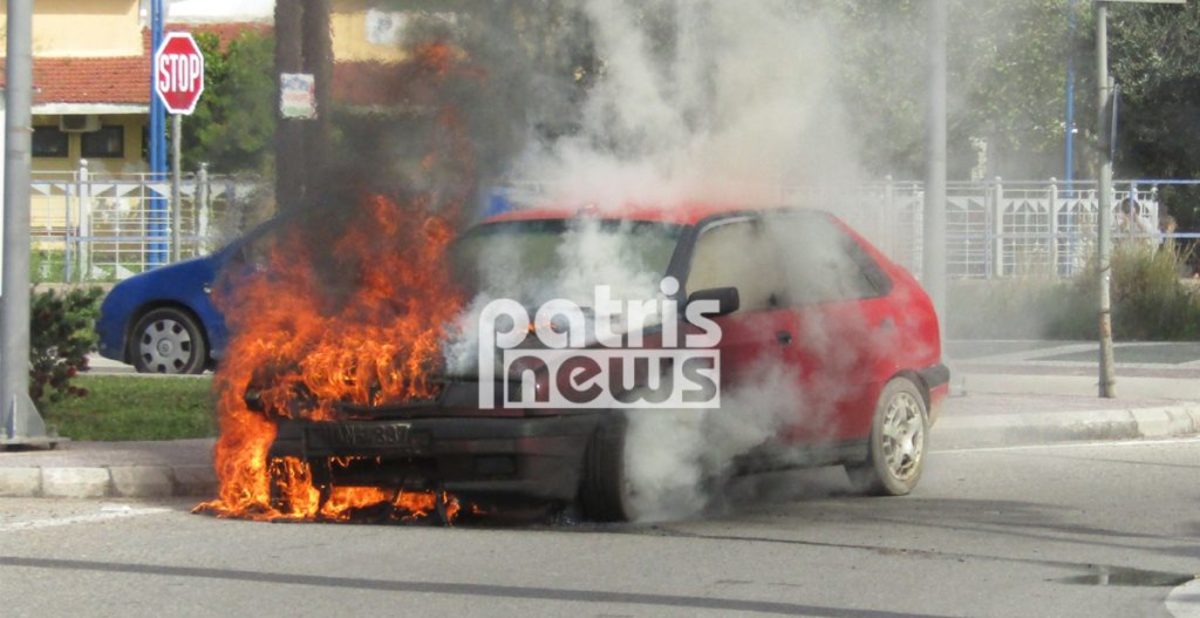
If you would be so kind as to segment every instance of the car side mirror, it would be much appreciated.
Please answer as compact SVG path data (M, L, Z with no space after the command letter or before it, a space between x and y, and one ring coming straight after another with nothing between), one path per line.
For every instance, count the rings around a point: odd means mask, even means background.
M717 287L699 290L690 294L687 300L687 305L693 303L699 300L709 300L717 302L718 309L715 314L708 314L712 317L717 317L727 315L737 311L740 306L740 298L739 293L736 287Z

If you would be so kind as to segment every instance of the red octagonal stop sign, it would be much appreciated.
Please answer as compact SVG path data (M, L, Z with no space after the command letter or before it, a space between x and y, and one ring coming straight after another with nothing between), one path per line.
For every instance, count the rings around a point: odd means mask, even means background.
M203 55L190 33L178 32L169 32L165 37L155 54L154 61L157 72L154 87L159 98L170 113L177 114L192 114L204 88L204 60Z

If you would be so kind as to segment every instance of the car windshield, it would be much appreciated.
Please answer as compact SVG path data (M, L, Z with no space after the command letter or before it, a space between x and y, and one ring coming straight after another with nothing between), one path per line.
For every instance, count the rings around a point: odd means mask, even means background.
M452 257L456 276L468 292L492 298L510 298L531 307L555 298L565 298L585 307L592 306L596 285L609 285L614 299L652 299L658 296L658 285L668 266L682 226L655 222L589 218L497 222L478 226L461 237L455 244Z

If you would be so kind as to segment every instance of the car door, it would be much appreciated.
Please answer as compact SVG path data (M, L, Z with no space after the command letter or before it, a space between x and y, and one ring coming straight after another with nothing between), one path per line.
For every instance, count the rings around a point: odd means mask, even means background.
M892 283L840 224L826 214L814 211L783 211L764 217L764 227L784 279L783 299L786 306L781 329L790 334L790 343L781 351L799 392L795 422L785 434L788 439L798 442L850 441L868 436L876 399L882 386L878 369L896 345L894 305L885 299Z
M722 399L755 382L762 374L763 368L782 363L782 345L778 336L787 320L781 300L783 282L757 216L748 215L723 218L702 224L693 245L684 289L689 294L711 288L736 287L739 293L739 308L735 312L712 319L722 329L718 348L720 354ZM696 332L695 326L683 324L680 333Z

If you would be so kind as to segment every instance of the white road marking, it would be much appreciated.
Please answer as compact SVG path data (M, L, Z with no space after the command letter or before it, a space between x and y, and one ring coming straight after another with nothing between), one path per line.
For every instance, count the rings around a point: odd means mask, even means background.
M1200 444L1200 437L1196 436L1191 437L1152 439L1136 439L1113 441L1061 442L1057 443L1026 445L974 448L942 449L935 449L930 452L947 454L956 453L999 452L1021 450L1081 448L1098 447L1125 447L1154 446L1168 444Z
M1168 595L1165 602L1167 612L1176 618L1200 618L1200 579L1194 579L1191 581L1183 584L1173 589Z
M101 509L102 512L64 517L38 519L0 524L0 533L65 526L70 525L99 522L118 519L159 514L168 512L172 509L157 507L151 508Z

